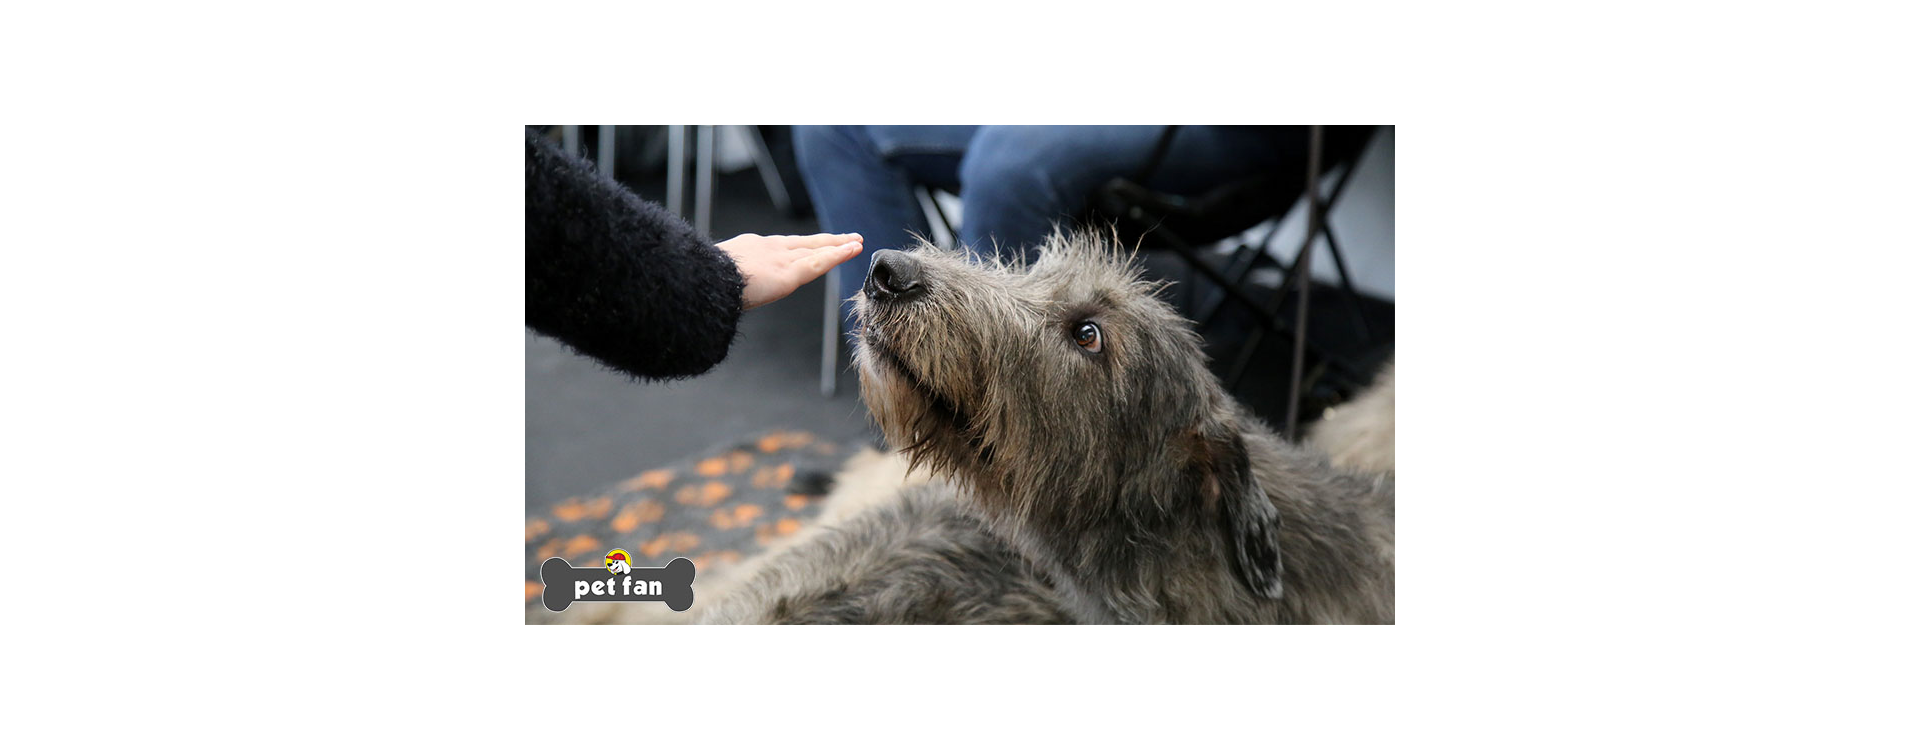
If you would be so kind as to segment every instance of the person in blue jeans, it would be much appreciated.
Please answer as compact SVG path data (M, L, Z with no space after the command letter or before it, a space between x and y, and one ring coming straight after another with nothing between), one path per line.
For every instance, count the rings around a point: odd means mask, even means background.
M1166 126L796 126L795 156L825 233L861 232L865 242L862 254L835 269L843 298L862 285L872 250L907 247L912 233L931 238L931 228L912 190L921 184L959 194L963 204L959 243L981 253L1024 253L1045 238L1057 224L1065 226L1085 213L1096 189L1112 177L1136 175L1148 162ZM1164 160L1146 183L1148 188L1179 194L1196 194L1237 180L1277 170L1305 170L1308 141L1307 127L1231 126L1181 126ZM851 306L843 303L842 330L849 327Z

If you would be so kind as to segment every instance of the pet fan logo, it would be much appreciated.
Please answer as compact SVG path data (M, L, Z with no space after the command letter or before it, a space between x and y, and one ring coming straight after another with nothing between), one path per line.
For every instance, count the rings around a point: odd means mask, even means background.
M673 611L686 611L693 602L692 582L695 576L695 567L687 558L676 558L661 568L633 567L631 555L625 549L614 549L604 554L601 566L580 568L573 567L564 558L552 557L542 563L540 573L544 589L542 595L543 604L552 611L563 611L574 602L642 602L651 601L664 602Z

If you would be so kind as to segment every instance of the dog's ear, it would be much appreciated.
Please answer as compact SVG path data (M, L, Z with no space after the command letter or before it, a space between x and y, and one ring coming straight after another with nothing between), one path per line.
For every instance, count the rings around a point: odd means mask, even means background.
M1238 499L1225 503L1226 524L1234 554L1235 570L1244 584L1262 598L1281 599L1283 568L1279 550L1280 516L1252 474L1248 473Z
M1214 437L1202 439L1202 448L1196 462L1203 475L1201 487L1203 503L1217 512L1231 567L1240 581L1258 596L1278 600L1282 594L1282 564L1279 546L1281 523L1280 516L1251 470L1249 457L1244 441L1238 434L1227 431Z

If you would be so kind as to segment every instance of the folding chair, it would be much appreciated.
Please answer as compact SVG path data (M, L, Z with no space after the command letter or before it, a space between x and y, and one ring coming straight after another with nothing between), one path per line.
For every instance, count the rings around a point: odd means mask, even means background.
M1345 191L1360 157L1376 135L1371 129L1342 170L1323 201L1321 194L1325 134L1322 126L1312 126L1306 175L1265 174L1226 185L1197 196L1179 196L1143 187L1162 166L1180 126L1169 126L1162 134L1146 165L1133 176L1112 179L1095 192L1095 211L1180 256L1191 270L1212 283L1218 290L1203 312L1196 284L1187 284L1187 307L1204 330L1229 304L1248 310L1259 323L1241 345L1225 378L1230 389L1237 388L1267 331L1291 337L1293 344L1286 427L1288 439L1296 439L1306 354L1351 379L1365 380L1367 372L1314 346L1306 337L1314 240L1324 237L1361 341L1375 341L1337 241L1324 217ZM1274 300L1263 304L1243 287L1249 274L1267 252L1282 219L1303 192L1308 230L1294 261L1286 266ZM1217 269L1197 248L1244 232L1269 218L1277 221L1258 244L1240 244ZM1297 292L1297 312L1290 319L1281 312L1290 294Z

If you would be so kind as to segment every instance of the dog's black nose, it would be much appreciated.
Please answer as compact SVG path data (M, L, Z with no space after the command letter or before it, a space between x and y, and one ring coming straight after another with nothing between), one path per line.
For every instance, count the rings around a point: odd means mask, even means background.
M921 262L911 255L895 250L880 250L874 254L869 274L863 290L869 297L881 301L904 300L924 291Z

